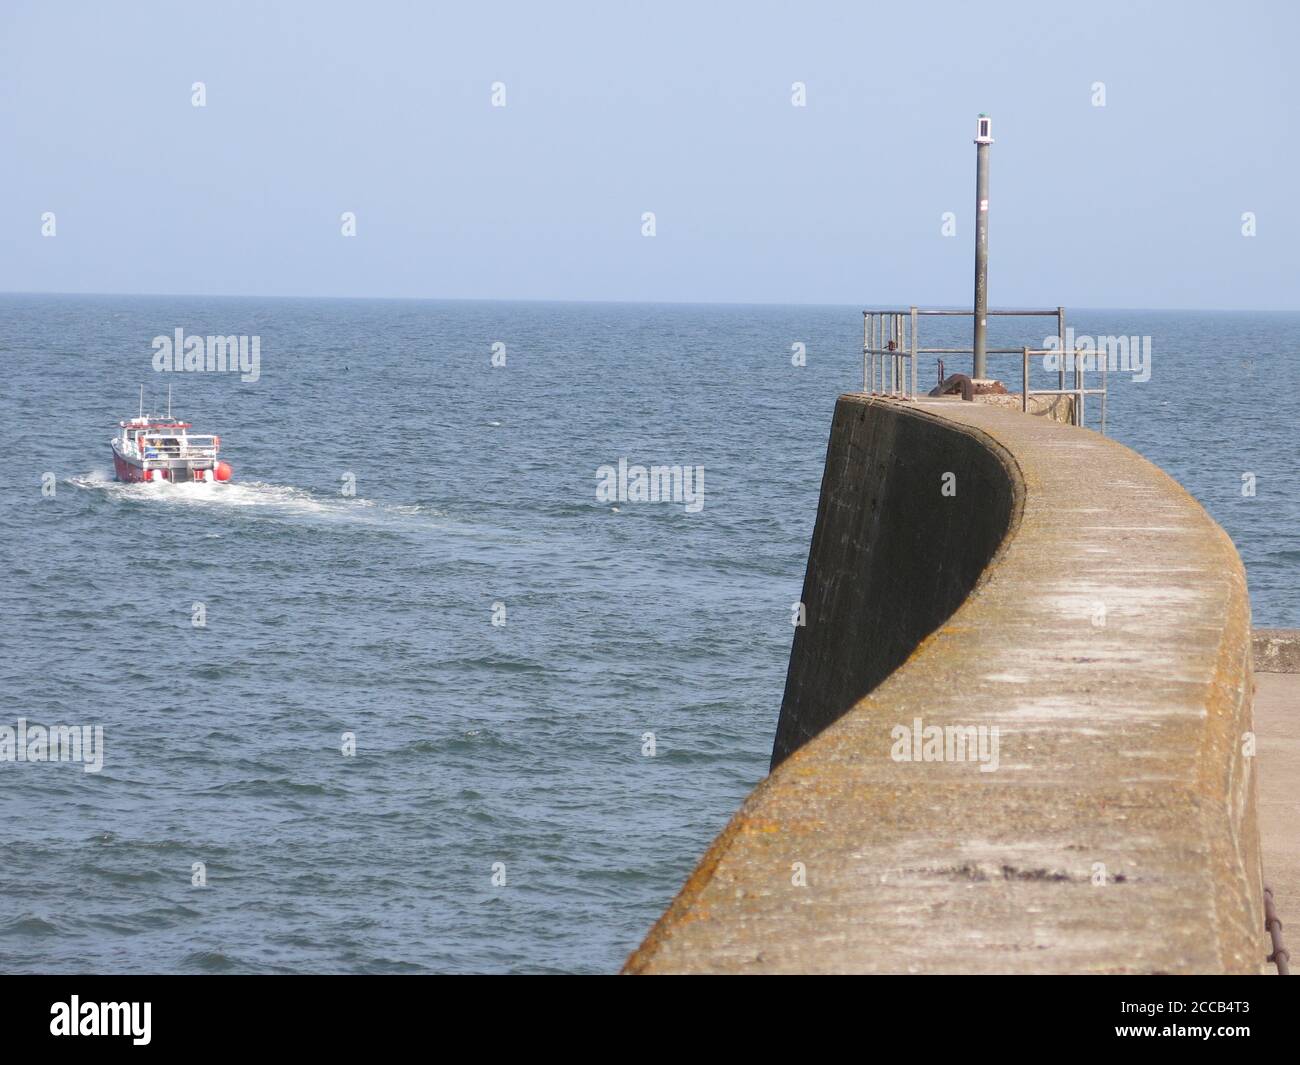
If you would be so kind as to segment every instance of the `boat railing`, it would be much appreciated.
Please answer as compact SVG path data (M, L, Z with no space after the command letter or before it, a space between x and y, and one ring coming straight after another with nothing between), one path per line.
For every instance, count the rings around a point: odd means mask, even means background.
M151 461L190 460L202 460L215 459L219 448L218 438L214 435L194 435L183 438L171 438L177 442L169 444L162 443L162 438L141 436L138 441L138 446L146 464Z

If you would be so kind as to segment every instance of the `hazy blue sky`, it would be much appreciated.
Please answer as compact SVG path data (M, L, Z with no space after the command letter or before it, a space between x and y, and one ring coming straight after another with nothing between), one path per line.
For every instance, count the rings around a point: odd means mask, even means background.
M990 302L995 305L1300 308L1300 80L1294 59L1300 21L1294 1L1191 3L620 4L214 3L88 3L0 0L1 290L26 291L790 302L966 304L971 299L974 120L980 110L993 115ZM340 236L341 212L357 213L357 237ZM807 83L807 107L791 106L793 82ZM941 237L943 211L956 213L957 236ZM491 107L491 84L505 83L507 107ZM644 211L656 212L657 236L640 235ZM1258 236L1242 237L1241 215L1255 212ZM191 106L193 82L206 83L207 107ZM57 237L41 236L42 213L55 212ZM1096 81L1105 82L1106 107L1092 106Z

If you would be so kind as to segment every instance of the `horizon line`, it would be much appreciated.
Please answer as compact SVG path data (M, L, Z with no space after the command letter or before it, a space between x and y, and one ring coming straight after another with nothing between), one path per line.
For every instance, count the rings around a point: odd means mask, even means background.
M687 300L657 299L495 297L288 295L259 295L220 293L51 291L47 290L0 290L0 296L64 296L68 297L269 300L367 301L384 302L579 304L641 306L795 307L858 308L862 310L895 305L900 309L915 306L920 309L966 310L965 304L916 303L876 300L869 304L803 301ZM1102 306L1051 304L1079 311L1150 311L1166 313L1237 313L1300 314L1300 308L1230 307L1182 307ZM1033 305L1033 301L1020 301L1007 307L1021 308ZM1001 310L1006 308L994 304L989 310Z

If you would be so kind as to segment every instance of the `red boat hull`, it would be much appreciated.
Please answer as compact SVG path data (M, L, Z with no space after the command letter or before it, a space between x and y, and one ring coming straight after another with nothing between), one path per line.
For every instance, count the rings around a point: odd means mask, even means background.
M125 459L114 450L113 454L116 478L120 481L127 482L144 482L145 478L143 469Z

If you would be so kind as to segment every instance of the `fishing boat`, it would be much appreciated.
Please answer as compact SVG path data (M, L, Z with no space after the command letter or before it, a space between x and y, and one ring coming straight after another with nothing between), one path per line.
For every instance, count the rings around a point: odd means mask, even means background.
M233 471L229 464L219 459L220 437L214 434L192 434L190 423L172 417L170 387L168 391L167 415L144 414L142 387L139 415L119 422L119 432L111 441L116 479L125 482L162 482L181 483L230 481Z

